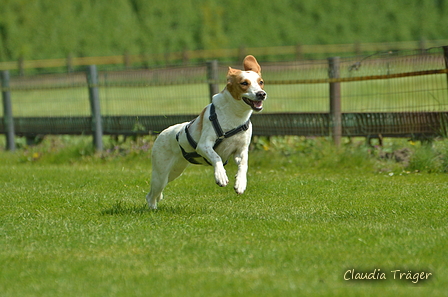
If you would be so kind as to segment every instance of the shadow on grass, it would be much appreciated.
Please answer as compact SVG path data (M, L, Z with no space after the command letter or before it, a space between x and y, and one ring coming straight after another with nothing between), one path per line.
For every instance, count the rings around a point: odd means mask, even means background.
M127 205L121 201L117 201L109 208L102 211L101 212L102 215L118 215L141 214L150 212L150 211L146 204L144 205Z
M196 207L187 207L179 205L174 206L169 204L168 206L162 205L156 210L152 210L148 208L147 204L141 205L132 204L128 204L122 201L117 201L109 208L101 211L101 215L138 215L156 213L162 213L176 215L189 215L187 216L202 214L200 215L209 214L213 211L209 208L205 207L194 208Z

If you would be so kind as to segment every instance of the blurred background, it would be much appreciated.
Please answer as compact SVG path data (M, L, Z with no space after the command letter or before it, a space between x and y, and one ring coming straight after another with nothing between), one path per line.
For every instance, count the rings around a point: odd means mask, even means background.
M260 61L269 96L262 114L253 117L256 135L343 136L428 138L448 135L448 94L447 90L448 54L448 0L305 0L247 1L233 0L166 0L162 1L144 0L0 0L0 65L4 103L8 101L9 111L5 110L0 126L0 133L14 134L32 139L46 134L90 134L94 131L114 135L156 134L171 124L192 119L210 100L212 95L224 88L228 66L239 68L245 55L252 54ZM331 83L342 84L337 93L330 92ZM98 67L98 73L86 73L88 65ZM91 87L98 88L98 95L93 99ZM89 82L86 77L98 77L97 83ZM101 108L94 111L92 107L95 100ZM103 127L92 128L100 119Z
M303 0L256 0L228 0L224 1L206 0L166 0L162 1L146 0L0 0L0 62L9 61L77 57L121 55L160 54L191 50L204 50L230 48L298 45L341 44L436 40L447 39L448 0Z

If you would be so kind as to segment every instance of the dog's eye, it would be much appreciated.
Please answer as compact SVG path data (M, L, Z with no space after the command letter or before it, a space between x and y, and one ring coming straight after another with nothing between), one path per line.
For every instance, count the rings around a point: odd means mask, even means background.
M244 86L248 86L249 85L248 82L244 81L244 82L239 83Z
M260 81L259 84L261 87L264 83L264 81Z

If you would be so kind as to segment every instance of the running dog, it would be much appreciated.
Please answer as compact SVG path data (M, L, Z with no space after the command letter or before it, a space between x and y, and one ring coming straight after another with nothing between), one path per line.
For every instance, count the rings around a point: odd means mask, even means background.
M178 177L190 163L194 164L211 165L214 169L214 177L217 184L222 187L226 186L229 182L224 166L232 154L238 167L234 188L237 194L243 194L247 186L248 150L252 133L252 125L249 119L253 111L258 112L263 109L263 103L267 98L267 94L264 90L264 82L261 76L261 68L254 56L248 54L243 61L244 71L230 68L227 75L227 84L223 91L213 96L212 103L205 107L199 116L192 121L171 126L161 132L155 141L152 151L152 169L151 188L146 198L150 209L157 209L157 203L163 199L163 190L167 184Z

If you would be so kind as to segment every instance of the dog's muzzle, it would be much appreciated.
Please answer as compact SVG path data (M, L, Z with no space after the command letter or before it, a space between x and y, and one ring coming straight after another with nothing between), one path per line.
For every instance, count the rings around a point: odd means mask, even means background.
M242 97L243 101L251 107L254 111L258 112L262 110L263 108L263 101L266 100L267 96L267 94L266 92L262 90L263 91L258 91L255 95L255 100L251 100L250 98L246 97Z

